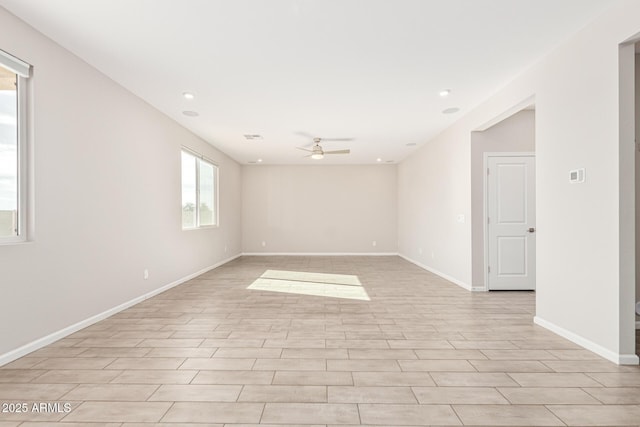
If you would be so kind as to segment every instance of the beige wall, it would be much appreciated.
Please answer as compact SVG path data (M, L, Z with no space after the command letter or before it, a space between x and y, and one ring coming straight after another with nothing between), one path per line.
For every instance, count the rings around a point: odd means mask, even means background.
M2 49L32 64L31 95L33 151L33 210L32 239L29 243L0 246L0 323L3 327L0 342L0 364L3 354L162 287L241 252L240 229L240 168L238 164L62 48L0 8L0 37ZM189 146L220 164L220 227L206 230L181 231L180 147ZM143 280L143 269L149 269L150 279Z
M467 288L471 286L471 235L470 220L471 216L470 161L470 146L458 142L468 138L468 130L455 126L450 128L399 164L398 175L398 230L399 252L404 257L428 268ZM458 222L458 215L463 215L465 223Z
M531 110L524 110L513 115L482 132L472 132L471 137L471 180L472 202L472 287L484 287L484 254L485 250L484 239L484 180L485 176L484 163L484 154L492 152L535 152L535 112Z
M621 169L621 152L632 150L632 141L620 142L619 71L619 44L640 31L640 2L622 1L477 107L464 115L451 127L436 137L399 165L399 252L469 285L472 280L472 250L471 223L456 223L457 214L471 214L471 134L475 130L535 95L536 112L537 291L536 296L536 322L598 352L609 359L628 363L636 361L633 325L633 280L627 281L629 258L634 258L633 251L621 251L621 232L634 228L633 220L621 209L620 177L625 175ZM582 184L570 184L569 171L577 168L586 168L586 181Z
M397 253L396 188L396 165L348 166L242 166L242 231L243 251L249 253ZM376 247L371 243L376 240Z

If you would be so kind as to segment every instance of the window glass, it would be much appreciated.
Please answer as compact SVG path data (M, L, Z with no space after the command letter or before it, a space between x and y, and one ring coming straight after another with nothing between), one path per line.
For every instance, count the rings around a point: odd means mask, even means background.
M18 143L18 108L17 85L17 75L4 67L0 66L0 238L14 237L18 236L18 209L19 205L18 192L18 164L19 160Z
M182 150L182 229L189 229L217 225L217 178L218 169L216 165L189 151Z
M214 215L215 210L214 199L214 166L208 162L200 160L199 165L199 226L214 225L216 221Z
M197 204L196 189L196 157L183 151L182 154L182 228L193 228L197 227L196 216L197 216L196 209Z

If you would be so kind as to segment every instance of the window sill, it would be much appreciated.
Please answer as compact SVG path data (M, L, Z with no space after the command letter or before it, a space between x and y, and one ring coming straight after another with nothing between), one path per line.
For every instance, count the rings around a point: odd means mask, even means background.
M34 241L23 238L17 237L19 238L14 238L0 239L0 246L7 246L20 245L32 243Z
M193 231L198 230L215 229L219 228L219 225L212 225L208 226L205 226L189 228L182 228L182 231Z

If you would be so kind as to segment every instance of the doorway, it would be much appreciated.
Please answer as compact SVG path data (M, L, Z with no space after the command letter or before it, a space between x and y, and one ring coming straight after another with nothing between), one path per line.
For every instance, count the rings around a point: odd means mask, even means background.
M619 312L619 341L620 364L637 364L640 353L640 336L637 329L640 325L635 310L636 302L640 297L640 159L638 142L640 142L640 66L639 49L640 32L619 45L619 98L619 169L619 279L618 290Z
M535 290L535 158L533 153L502 154L489 153L484 156L487 171L485 199L486 213L486 273L487 290Z
M515 155L535 153L535 123L536 119L535 100L532 96L515 105L504 113L481 126L471 133L471 182L472 204L471 214L472 232L472 289L476 291L487 291L487 275L489 254L487 250L486 234L487 230L486 199L486 155L508 153Z

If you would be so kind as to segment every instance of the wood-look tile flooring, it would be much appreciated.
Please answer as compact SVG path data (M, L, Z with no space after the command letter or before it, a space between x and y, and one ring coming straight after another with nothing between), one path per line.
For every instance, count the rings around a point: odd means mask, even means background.
M497 426L595 426L640 424L640 368L617 366L533 324L534 294L529 292L470 293L397 257L243 257L0 368L0 403L27 403L27 412L0 412L0 426L221 426L401 426L452 425ZM268 270L356 275L370 300L351 298L363 292L340 292L340 281L334 282L324 296L297 294L295 281L277 291L246 289ZM310 283L302 283L300 289L309 289Z

